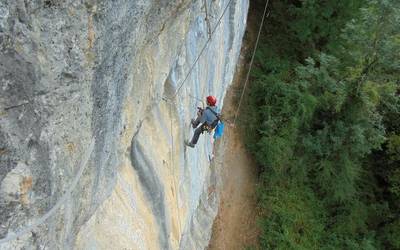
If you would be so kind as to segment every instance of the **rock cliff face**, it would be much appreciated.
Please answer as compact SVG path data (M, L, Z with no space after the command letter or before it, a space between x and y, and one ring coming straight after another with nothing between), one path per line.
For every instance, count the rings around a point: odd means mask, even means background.
M197 106L202 106L199 100L212 93L221 101L232 79L246 23L248 0L117 0L1 0L0 6L0 249L204 249L210 237L212 222L217 212L218 198L214 190L218 177L208 161L213 149L210 135L203 135L195 149L184 147L183 140L191 136L190 118L195 116ZM215 26L216 30L196 65L191 68ZM210 26L205 20L206 3Z

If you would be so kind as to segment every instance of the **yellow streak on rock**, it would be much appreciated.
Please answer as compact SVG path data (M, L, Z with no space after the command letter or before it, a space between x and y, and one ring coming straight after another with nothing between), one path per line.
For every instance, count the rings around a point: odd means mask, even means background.
M5 149L0 149L0 156L3 155L7 154L9 152Z
M32 187L33 183L33 179L32 176L24 176L21 183L20 184L20 202L25 206L29 204L28 195L27 195L29 191Z
M67 150L70 154L73 154L76 150L76 146L73 142L69 142L65 145Z
M88 27L87 36L87 50L85 54L87 61L88 65L90 65L94 62L95 56L94 51L93 53L92 49L94 45L95 37L95 32L93 24L93 13L89 13L87 23Z
M117 184L110 197L97 209L95 213L81 229L77 238L75 249L89 249L93 248L98 249L159 249L158 240L158 235L155 231L158 227L156 222L138 184L139 182L129 162L125 162L121 167ZM136 197L131 197L133 193Z

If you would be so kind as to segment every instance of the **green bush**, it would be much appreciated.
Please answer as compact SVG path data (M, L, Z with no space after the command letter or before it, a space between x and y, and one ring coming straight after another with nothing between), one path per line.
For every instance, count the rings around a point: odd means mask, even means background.
M260 219L260 246L265 249L399 249L400 213L400 51L400 2L394 0L376 1L317 1L313 0L295 1L272 1L271 14L256 59L256 66L252 72L252 84L246 100L246 111L243 119L246 123L247 134L246 143L262 168L258 195L263 215Z

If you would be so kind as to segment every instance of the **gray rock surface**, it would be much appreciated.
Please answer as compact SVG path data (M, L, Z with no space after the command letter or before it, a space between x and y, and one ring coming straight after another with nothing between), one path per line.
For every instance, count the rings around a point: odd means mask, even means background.
M214 94L221 101L232 79L246 22L248 0L207 0L211 28L218 27L195 67L191 67L207 40L209 34L205 20L204 1L177 0L171 1L147 0L30 0L0 0L0 249L202 249L206 247L218 204L217 193L209 193L209 187L217 184L217 173L209 167L213 148L210 135L203 135L195 149L184 148L183 139L191 136L190 121L205 95ZM228 10L217 27L218 20L227 5ZM179 92L175 93L191 69L192 70ZM171 98L167 103L162 97Z

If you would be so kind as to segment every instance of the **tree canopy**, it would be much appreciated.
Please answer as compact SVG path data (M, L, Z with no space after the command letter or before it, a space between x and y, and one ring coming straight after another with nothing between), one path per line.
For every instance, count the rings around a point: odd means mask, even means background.
M293 1L271 1L269 17L256 58L256 66L252 72L252 82L246 101L246 111L242 119L247 131L247 144L262 168L259 189L259 202L262 213L260 244L263 249L400 249L400 0L355 0L321 1L313 0ZM261 0L252 4L263 4Z

